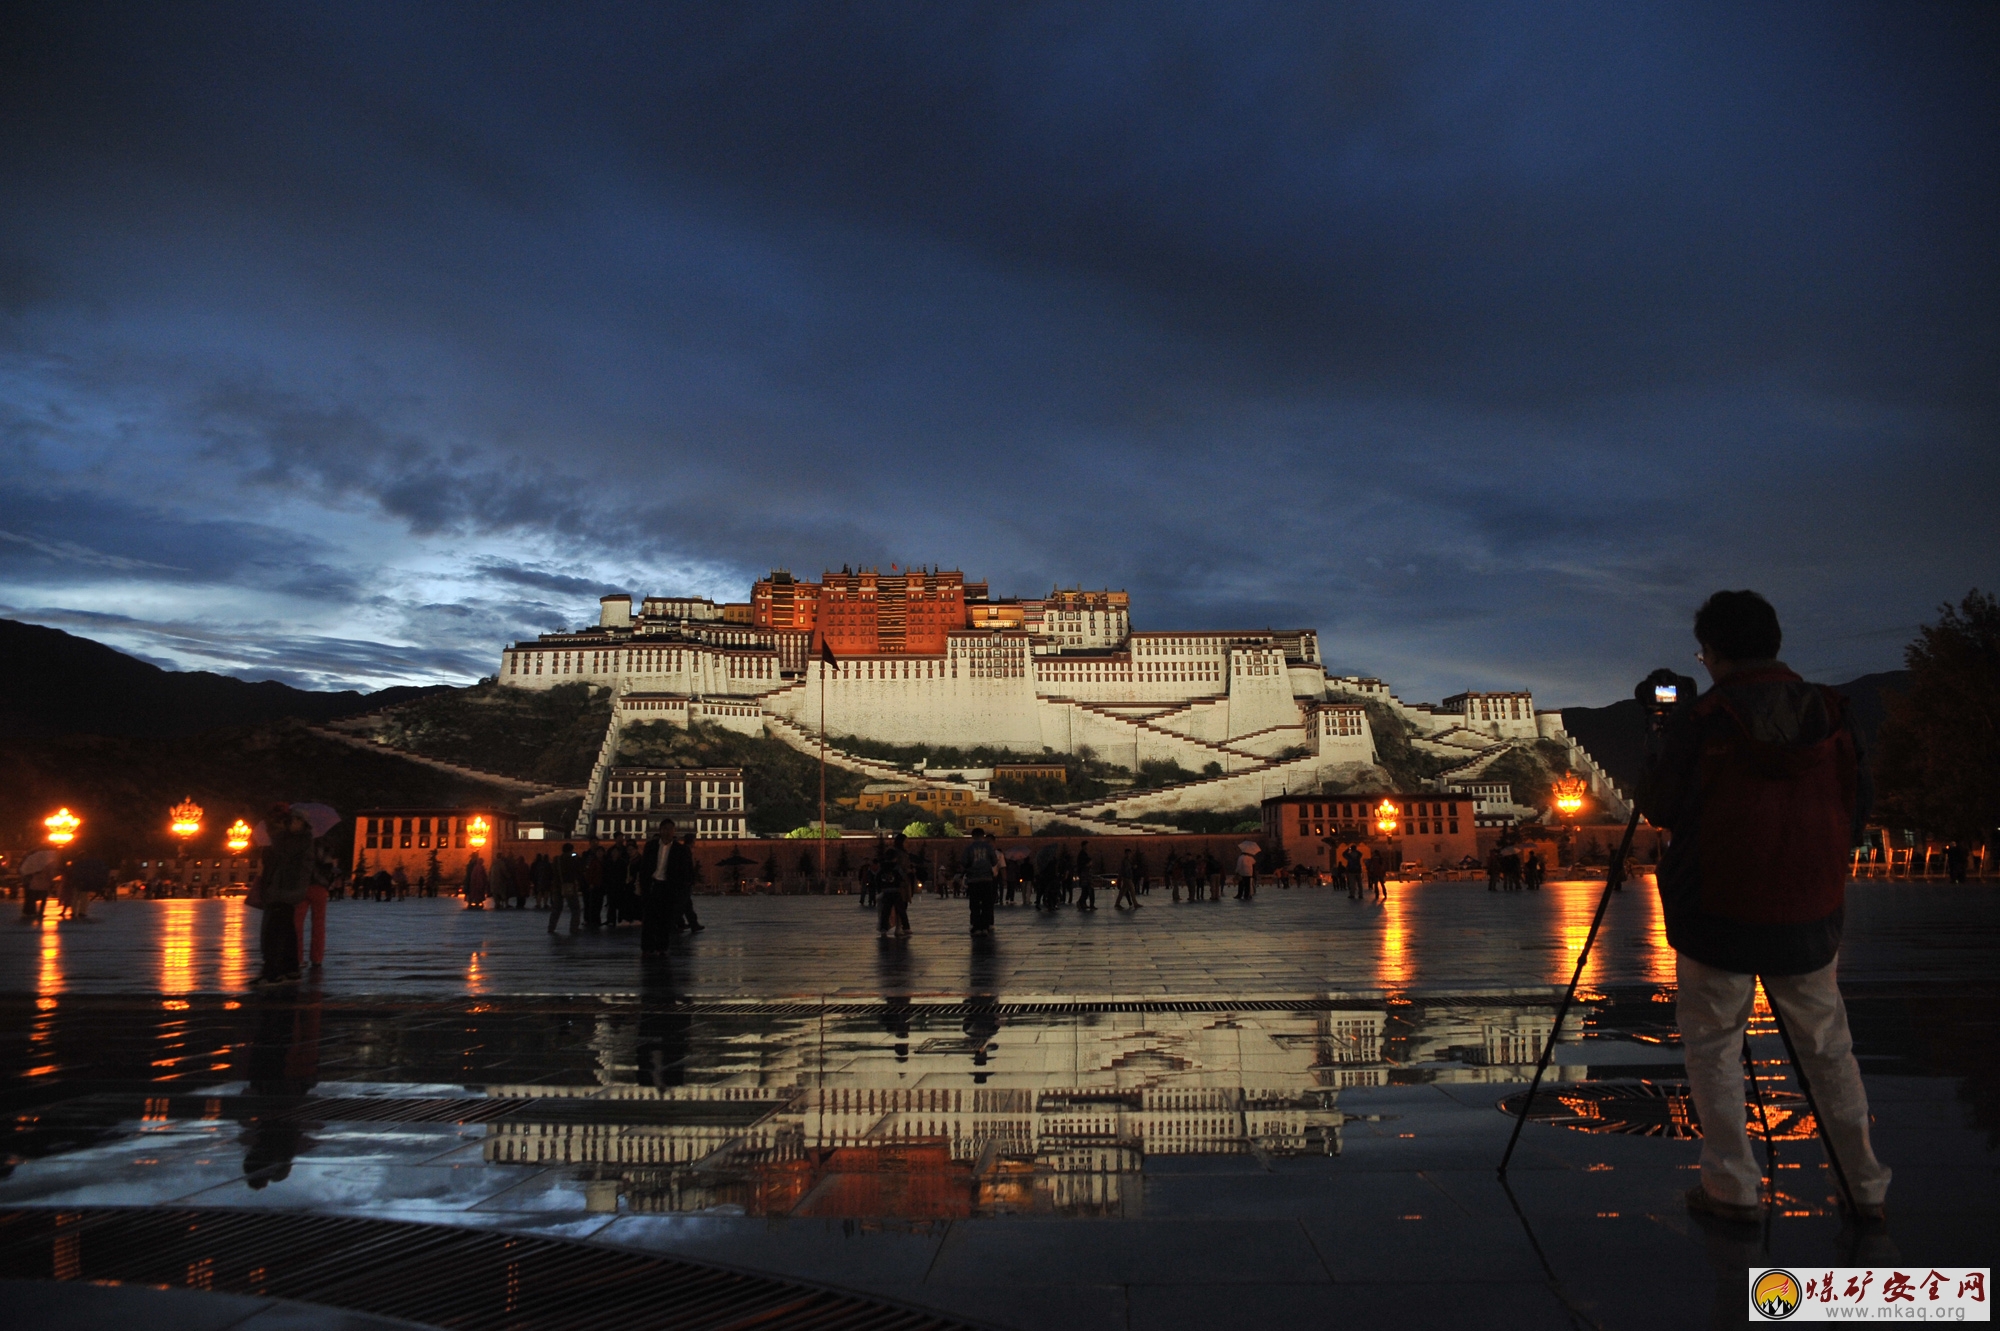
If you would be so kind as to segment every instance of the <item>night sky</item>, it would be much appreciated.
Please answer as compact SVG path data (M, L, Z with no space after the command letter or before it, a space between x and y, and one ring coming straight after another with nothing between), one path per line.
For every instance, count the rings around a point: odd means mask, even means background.
M698 593L738 601L767 569L941 564L1020 596L1076 584L1129 588L1137 628L1313 626L1334 669L1382 676L1412 701L1467 688L1533 688L1542 706L1610 701L1655 664L1692 670L1691 612L1717 586L1759 588L1779 606L1792 664L1828 680L1886 668L1939 602L2000 583L1999 9L1992 5L1170 5L576 5L8 5L0 37L0 615L63 627L163 663L320 687L469 679L493 671L503 641L594 618L599 593Z

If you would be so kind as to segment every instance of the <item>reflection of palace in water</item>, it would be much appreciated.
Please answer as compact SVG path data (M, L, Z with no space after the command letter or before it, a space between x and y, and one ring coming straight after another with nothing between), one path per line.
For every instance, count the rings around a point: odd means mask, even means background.
M1448 1000L1320 1002L1271 1009L1116 1011L1029 1011L1001 1004L847 1006L828 1016L733 1014L605 1014L593 1039L599 1066L595 1084L487 1086L489 1096L539 1098L550 1110L487 1125L489 1162L577 1166L588 1206L649 1211L729 1210L750 1213L929 1219L1011 1212L1132 1215L1141 1208L1143 1161L1166 1156L1339 1154L1342 1143L1341 1089L1431 1080L1519 1081L1538 1054L1552 1017L1547 999L1459 996Z

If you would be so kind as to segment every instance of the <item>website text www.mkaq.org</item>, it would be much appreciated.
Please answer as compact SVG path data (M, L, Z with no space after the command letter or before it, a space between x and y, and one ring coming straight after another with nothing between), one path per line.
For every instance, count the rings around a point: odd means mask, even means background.
M1818 1310L1825 1320L1857 1320L1965 1321L1967 1310L1962 1307L1945 1307L1931 1308L1919 1306L1842 1307L1835 1304Z

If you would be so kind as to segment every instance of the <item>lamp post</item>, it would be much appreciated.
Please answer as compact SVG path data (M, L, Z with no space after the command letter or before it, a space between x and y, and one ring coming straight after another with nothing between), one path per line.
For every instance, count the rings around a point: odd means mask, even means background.
M64 806L54 814L44 819L44 825L47 830L46 840L52 845L59 848L68 847L72 842L83 821Z
M1572 773L1565 773L1553 786L1552 803L1560 821L1566 821L1569 825L1565 835L1565 846L1573 849L1575 821L1584 805L1587 793L1587 787L1584 781Z
M253 834L251 827L242 819L238 817L225 832L225 845L232 857L236 858L238 862L234 867L237 879L247 877L243 872L244 867L240 862L241 858L251 845Z
M183 847L202 830L204 810L189 798L170 809L170 830L180 841Z
M187 850L189 841L201 831L204 810L193 802L190 796L170 810L170 831L179 841L176 858L176 876L184 886L190 882L187 866Z
M1375 812L1375 825L1379 833L1385 838L1394 836L1399 826L1399 809L1392 800L1385 798L1377 806Z

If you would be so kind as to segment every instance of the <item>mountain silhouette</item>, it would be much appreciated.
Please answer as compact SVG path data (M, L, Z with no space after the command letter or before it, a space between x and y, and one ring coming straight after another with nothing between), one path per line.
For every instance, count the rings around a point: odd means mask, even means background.
M1628 794L1633 791L1642 769L1644 716L1636 699L1626 699L1608 706L1562 708L1563 725ZM1883 692L1899 692L1907 688L1907 671L1891 671L1869 674L1834 687L1849 700L1851 717L1864 754L1872 754L1884 714Z
M171 672L126 655L106 645L51 628L0 619L0 738L41 738L70 735L187 737L218 729L253 726L286 719L321 722L370 711L437 691L448 686L391 688L371 693L307 691L272 681L248 682L208 672Z

